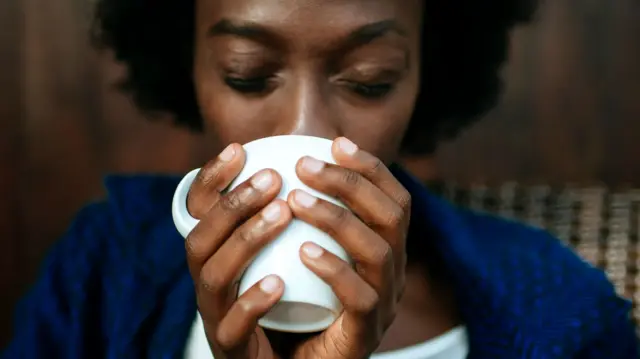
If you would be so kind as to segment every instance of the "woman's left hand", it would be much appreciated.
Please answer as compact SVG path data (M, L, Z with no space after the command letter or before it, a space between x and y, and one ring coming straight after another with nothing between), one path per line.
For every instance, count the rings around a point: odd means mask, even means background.
M297 163L297 174L305 184L343 202L351 211L313 196L301 190L292 191L288 199L288 204L296 217L328 233L348 252L355 264L355 268L331 253L311 243L305 243L301 250L301 259L306 266L331 286L343 305L345 311L328 329L300 345L294 352L293 357L297 359L325 358L330 359L359 359L366 358L377 349L386 330L394 320L397 304L404 290L406 260L405 243L410 217L410 195L379 159L362 150L346 138L338 138L333 142L332 153L338 165L328 164L306 156Z

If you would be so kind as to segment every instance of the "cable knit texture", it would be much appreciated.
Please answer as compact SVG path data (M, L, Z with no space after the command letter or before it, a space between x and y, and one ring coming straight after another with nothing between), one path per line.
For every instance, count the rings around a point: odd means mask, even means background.
M88 205L80 212L67 233L52 250L46 261L40 278L16 310L15 337L1 357L9 359L62 358L76 359L85 358L181 358L196 311L193 284L187 271L183 240L174 228L170 212L172 195L181 177L159 176L114 176L106 179L108 201ZM590 266L546 232L514 222L457 208L430 193L406 172L397 169L395 175L413 195L413 222L427 225L435 235L433 239L453 277L462 315L467 325L470 339L470 359L532 358L539 359L640 359L638 341L629 313L631 306L628 301L618 297L603 272Z

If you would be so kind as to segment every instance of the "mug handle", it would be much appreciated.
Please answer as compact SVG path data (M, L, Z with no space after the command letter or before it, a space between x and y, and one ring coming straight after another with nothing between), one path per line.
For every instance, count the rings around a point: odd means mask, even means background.
M201 168L197 168L189 172L179 183L174 194L172 204L172 213L174 224L177 230L185 239L199 222L199 221L190 215L187 208L187 197L192 184Z

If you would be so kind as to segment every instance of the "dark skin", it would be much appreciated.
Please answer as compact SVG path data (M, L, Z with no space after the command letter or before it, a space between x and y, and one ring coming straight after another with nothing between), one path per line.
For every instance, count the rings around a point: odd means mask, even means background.
M219 156L203 167L189 194L188 210L201 221L187 239L188 264L196 286L198 305L214 358L277 358L265 332L255 324L278 300L285 289L281 279L270 275L236 299L237 280L253 257L296 217L327 232L346 249L356 264L355 268L309 242L299 251L303 263L331 286L344 305L344 312L332 326L290 348L294 358L360 359L380 351L411 345L443 333L457 324L449 288L435 287L420 270L407 266L405 247L410 219L410 195L385 166L396 159L405 130L410 120L418 90L422 3L418 0L286 0L270 2L262 0L198 0L196 13L194 82L206 131L216 143L229 144ZM277 172L266 169L232 191L220 194L244 166L245 154L240 143L278 134L302 134L334 139L332 152L337 165L326 164L310 158L301 158L296 171L304 184L344 201L350 212L300 191L292 192L286 202L275 199L282 182Z

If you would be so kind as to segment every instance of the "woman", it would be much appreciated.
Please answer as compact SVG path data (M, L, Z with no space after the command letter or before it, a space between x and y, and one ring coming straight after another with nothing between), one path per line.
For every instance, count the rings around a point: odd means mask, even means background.
M400 153L425 154L494 105L499 91L498 70L506 58L509 28L530 15L531 10L513 1L329 0L167 0L152 2L140 0L97 0L96 38L130 69L124 85L139 106L150 113L169 112L179 124L201 132L226 148L201 171L189 194L188 210L202 221L184 242L171 223L170 202L180 177L146 176L111 177L107 180L108 200L86 207L50 255L43 275L20 308L14 340L6 351L6 358L212 358L305 358L352 359L387 353L396 358L594 358L638 358L638 344L629 315L630 304L617 296L603 273L589 266L542 231L452 207L438 199L393 163ZM237 300L233 285L251 258L295 216L330 233L357 261L354 269L321 248L306 243L299 252L304 263L334 289L346 310L325 332L300 336L265 331L255 322L275 304L285 289L279 278L268 276ZM266 169L227 195L219 194L242 168L245 156L240 144L276 134L303 134L334 139L333 152L337 165L329 165L310 158L301 159L296 172L306 184L343 200L354 214L298 191L285 201L273 200L281 185L279 174Z

